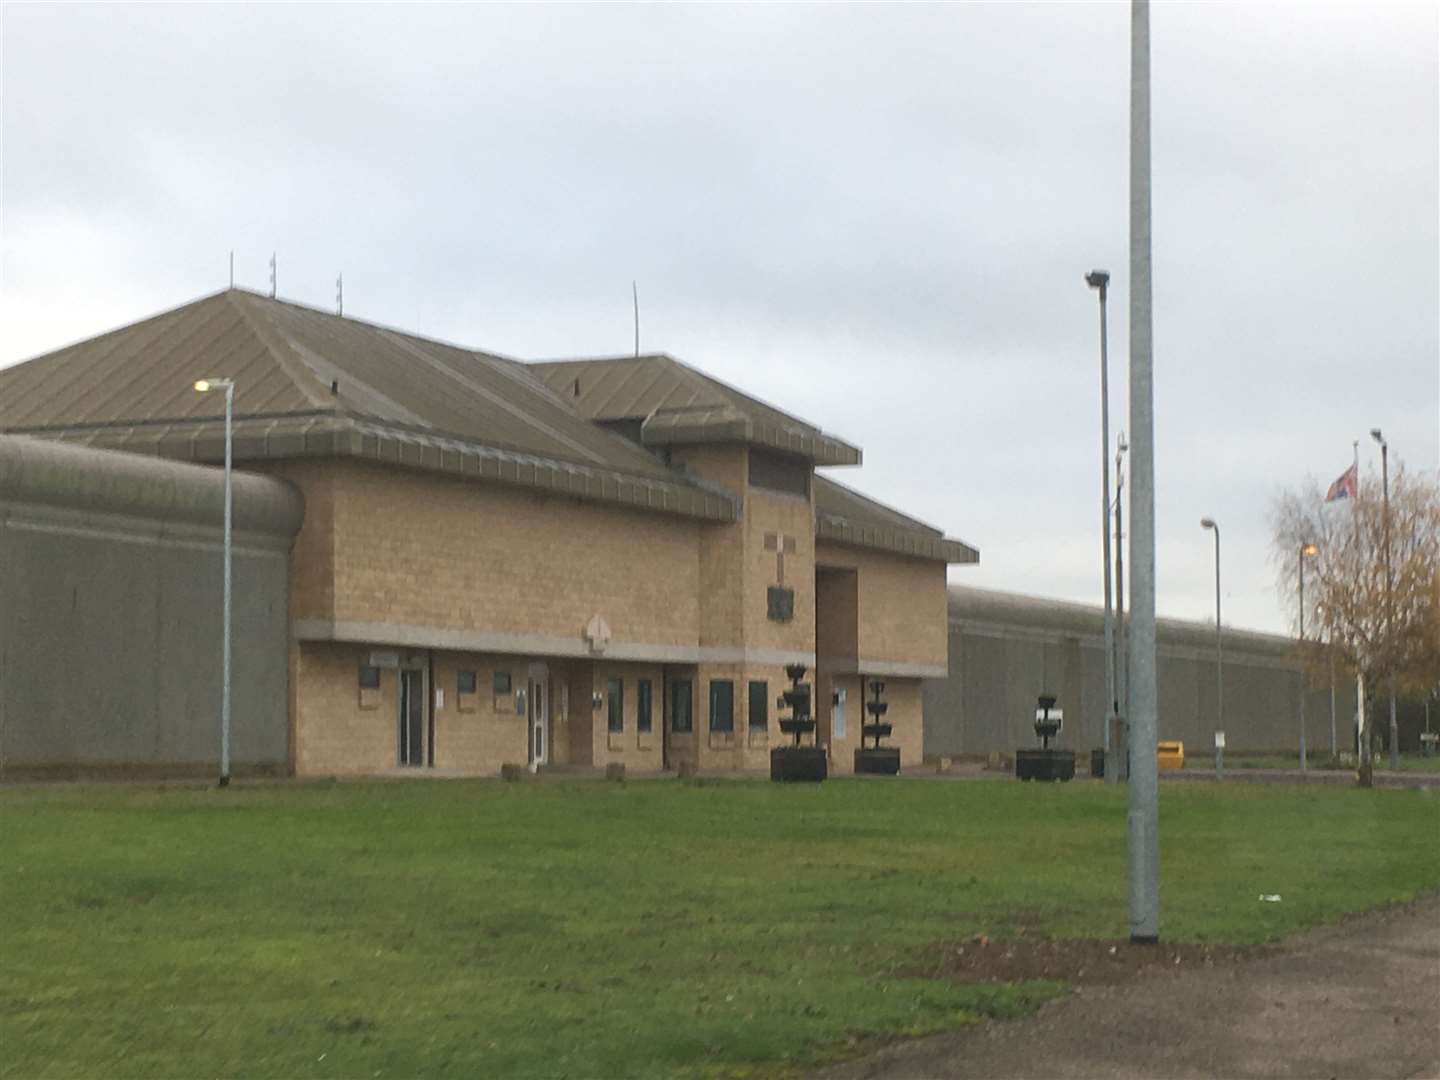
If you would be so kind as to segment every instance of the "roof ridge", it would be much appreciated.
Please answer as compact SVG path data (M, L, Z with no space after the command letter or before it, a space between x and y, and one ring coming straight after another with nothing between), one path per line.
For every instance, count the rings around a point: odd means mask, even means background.
M277 296L270 296L249 288L235 286L226 291L242 294L250 298L293 308L306 313L340 321L346 324L399 335L412 341L439 346L482 356L487 359L529 365L526 361L456 341L424 335L418 332L360 317L338 313L321 307Z
M238 312L245 323L267 349L281 370L313 407L319 410L332 405L327 390L283 334L262 322L249 308L249 300L242 301L239 297L258 295L242 289L229 289L225 294L226 298Z

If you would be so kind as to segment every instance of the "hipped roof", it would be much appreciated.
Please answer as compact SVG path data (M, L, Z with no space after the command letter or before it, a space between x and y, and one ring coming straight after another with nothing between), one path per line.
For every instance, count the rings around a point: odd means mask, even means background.
M234 378L234 451L237 459L345 455L538 486L573 495L721 521L736 519L735 499L692 478L678 476L640 447L591 423L555 395L522 363L232 288L132 325L0 371L0 429L204 462L223 458L223 394L197 394L192 385L201 378Z
M800 455L820 464L859 464L860 450L667 356L528 364L238 289L230 289L0 371L0 431L213 464L224 459L224 397L192 389L200 378L232 378L236 385L232 430L235 460L345 456L530 486L578 497L722 522L738 519L738 499L702 479L671 470L650 452L601 425L640 418L648 443L730 438ZM976 550L818 474L814 485L817 538L923 558L965 563L979 560Z

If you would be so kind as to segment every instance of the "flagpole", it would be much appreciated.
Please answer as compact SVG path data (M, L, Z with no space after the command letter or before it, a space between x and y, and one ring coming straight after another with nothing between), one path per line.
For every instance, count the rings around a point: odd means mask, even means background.
M1365 671L1355 670L1355 767L1362 771L1360 776L1364 776L1365 762L1365 698ZM1355 470L1355 503L1359 503L1359 439L1351 439L1351 468ZM1351 514L1356 514L1355 505L1351 503Z

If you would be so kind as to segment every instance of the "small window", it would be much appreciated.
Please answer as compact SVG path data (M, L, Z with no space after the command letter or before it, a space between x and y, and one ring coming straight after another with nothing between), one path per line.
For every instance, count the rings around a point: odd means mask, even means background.
M373 690L380 688L380 668L372 665L361 665L359 669L359 688Z
M462 670L457 672L457 694L474 694L477 690L477 679L476 672L472 670Z
M508 695L511 691L511 673L508 671L496 671L493 676L493 691L495 695Z
M812 467L808 460L800 457L774 453L752 448L749 454L749 482L751 486L802 496L809 496L809 484Z
M748 688L749 707L748 712L748 725L751 730L768 730L768 704L769 700L768 683L764 681L750 681Z
M608 679L607 684L607 698L608 732L613 733L619 733L624 731L623 718L623 679Z
M729 680L711 680L710 685L710 731L715 732L732 732L734 728L733 707L733 682Z
M637 685L636 696L637 718L637 733L647 734L652 731L652 693L650 680L638 680Z
M670 696L670 716L671 730L676 733L687 734L693 732L692 695L692 683L688 680L675 680L669 684Z

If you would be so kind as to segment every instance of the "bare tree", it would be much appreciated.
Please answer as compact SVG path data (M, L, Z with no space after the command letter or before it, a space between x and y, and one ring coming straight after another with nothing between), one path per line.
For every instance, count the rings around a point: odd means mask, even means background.
M1398 462L1391 479L1387 515L1379 476L1366 475L1355 498L1326 503L1314 481L1276 496L1272 516L1277 583L1294 627L1299 631L1299 560L1305 559L1305 661L1317 676L1333 661L1337 670L1362 674L1368 686L1377 686L1380 678L1393 674L1399 687L1422 693L1440 683L1440 482L1423 474L1410 474ZM1369 781L1368 737L1361 739L1362 784ZM1385 559L1387 530L1391 570L1388 590ZM1307 545L1315 545L1312 556L1302 555Z

